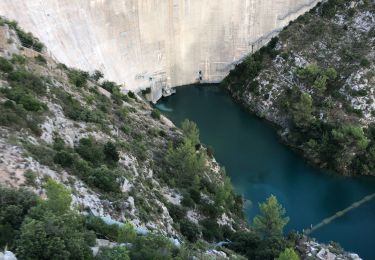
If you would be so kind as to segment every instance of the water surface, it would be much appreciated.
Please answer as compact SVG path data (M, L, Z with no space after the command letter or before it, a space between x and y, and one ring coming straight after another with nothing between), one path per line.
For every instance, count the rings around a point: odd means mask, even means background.
M375 178L351 178L339 176L310 166L297 154L279 142L276 131L270 125L245 111L231 99L227 93L216 86L190 86L177 88L177 94L159 101L157 107L172 120L175 124L180 126L183 119L188 118L196 122L200 129L202 142L213 147L216 158L221 165L225 166L227 173L231 178L236 191L253 203L245 209L249 221L258 213L258 203L263 201L272 194L276 195L285 208L291 220L285 229L301 231L342 209L365 196L375 191ZM312 234L321 242L337 241L347 250L359 253L364 259L375 260L375 201L374 199Z

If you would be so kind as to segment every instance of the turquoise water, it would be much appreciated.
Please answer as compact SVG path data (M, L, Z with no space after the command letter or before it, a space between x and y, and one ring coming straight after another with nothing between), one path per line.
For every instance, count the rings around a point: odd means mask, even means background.
M177 94L159 101L157 107L172 120L175 124L180 125L185 118L189 118L197 123L200 129L202 142L213 147L217 161L225 167L237 191L252 202L246 209L247 216L250 221L258 211L258 203L263 201L272 194L276 195L285 208L291 220L286 229L301 231L342 209L365 196L375 191L375 178L352 178L344 177L311 167L301 157L279 142L276 132L270 125L245 111L231 99L229 95L216 86L191 86L177 88ZM312 234L321 242L338 241L345 249L359 253L364 259L375 260L375 201L374 199Z

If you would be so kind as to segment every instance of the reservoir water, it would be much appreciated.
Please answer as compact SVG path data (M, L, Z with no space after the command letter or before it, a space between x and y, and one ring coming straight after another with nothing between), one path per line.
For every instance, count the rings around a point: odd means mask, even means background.
M225 91L216 86L197 86L181 87L177 89L177 94L161 100L156 106L173 121L176 125L180 126L182 121L187 118L196 122L200 129L202 143L213 147L215 156L219 163L226 168L227 173L231 178L236 191L252 202L245 210L249 221L258 213L258 203L263 201L272 194L276 195L287 211L290 221L286 229L302 231L352 204L367 195L375 192L375 177L345 177L312 167L305 162L302 157L280 143L275 129L265 122L243 110ZM356 252L363 258L367 260L375 260L375 200L372 200L311 234L321 242L338 241L346 250Z

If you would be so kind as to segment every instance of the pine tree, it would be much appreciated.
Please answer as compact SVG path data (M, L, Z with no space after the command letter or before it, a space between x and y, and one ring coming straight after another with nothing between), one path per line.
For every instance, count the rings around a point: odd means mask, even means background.
M271 195L266 202L259 204L259 209L260 207L261 214L255 217L253 221L253 226L259 235L265 238L268 238L282 235L284 226L289 222L289 217L284 217L285 213L285 209L279 204L277 198L273 195Z

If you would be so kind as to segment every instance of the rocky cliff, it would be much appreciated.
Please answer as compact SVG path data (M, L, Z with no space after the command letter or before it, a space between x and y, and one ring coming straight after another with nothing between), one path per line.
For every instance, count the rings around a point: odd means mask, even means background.
M132 223L140 233L155 231L166 236L182 239L178 222L182 221L197 228L195 235L200 238L199 223L209 215L214 216L215 222L233 228L235 221L237 227L244 223L241 198L236 196L220 167L202 146L195 148L169 120L162 116L147 103L132 92L126 95L120 93L119 86L112 82L106 81L98 82L87 73L66 67L46 54L22 46L21 39L35 43L34 48L38 42L22 31L15 23L0 18L0 94L0 188L4 185L15 188L26 187L45 198L44 186L47 180L52 179L59 183L63 183L72 193L74 207L83 214L97 216L110 224L124 222ZM216 188L228 192L226 200L231 204L231 209L220 211L221 206L207 211L215 200L215 192ZM176 163L176 156L181 156L179 163L185 161L186 165L168 169L170 163ZM185 177L176 172L184 174L184 167L193 167ZM198 163L194 167L188 163ZM194 201L190 196L194 193Z
M22 27L39 37L58 60L70 66L92 71L98 69L104 72L108 79L124 84L126 89L135 90L153 87L155 100L160 97L162 88L189 84L199 82L220 82L227 74L234 64L267 41L292 20L316 5L319 0L275 0L271 1L255 0L221 0L217 1L201 0L130 0L54 0L38 1L16 0L2 0L0 4L0 14L18 21Z
M373 1L350 1L330 0L297 19L284 30L265 47L249 57L233 71L223 84L246 108L273 123L279 128L281 137L285 142L298 150L313 163L336 171L343 174L375 175L375 156L374 128L375 116L374 95L375 79L374 75L375 45L375 5Z

